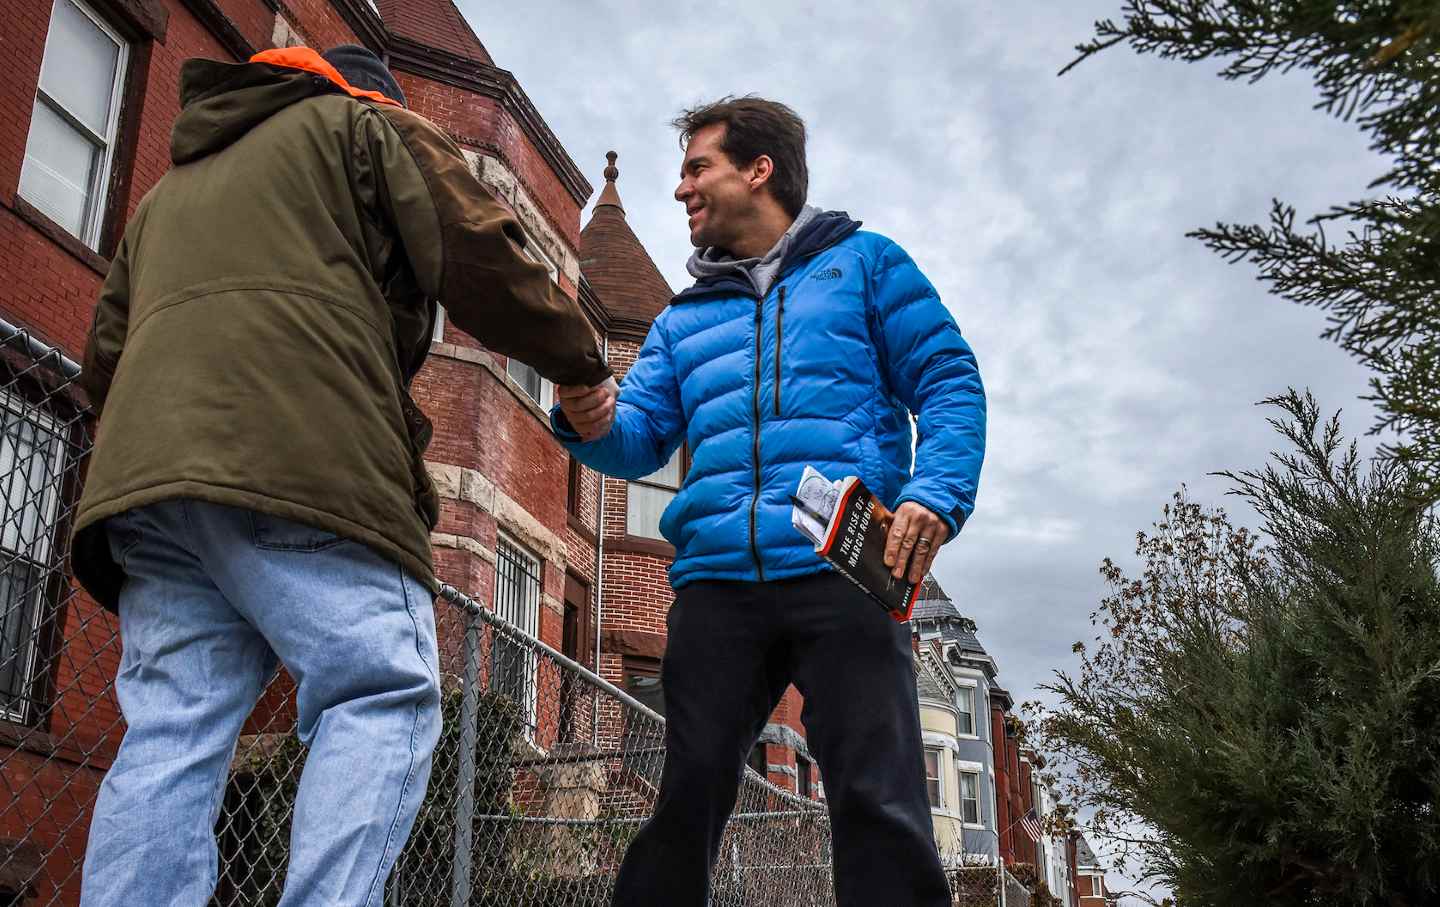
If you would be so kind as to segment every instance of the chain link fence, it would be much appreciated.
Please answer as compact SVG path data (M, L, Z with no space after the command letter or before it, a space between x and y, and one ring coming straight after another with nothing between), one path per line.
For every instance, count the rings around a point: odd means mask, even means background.
M664 719L621 690L448 585L437 603L445 723L427 795L385 893L389 907L597 907L608 904L620 859L655 802L664 755ZM0 320L0 733L0 905L76 905L90 809L124 729L111 686L121 650L115 620L76 591L65 572L65 549L84 456L90 448L84 394L75 386L79 365ZM294 685L283 670L270 682L244 728L227 780L217 833L221 867L212 907L261 907L277 902L284 883L294 799L306 753L295 735ZM833 907L829 827L824 805L792 794L747 768L734 815L725 835L714 881L716 907ZM524 572L524 563L507 562L506 569Z

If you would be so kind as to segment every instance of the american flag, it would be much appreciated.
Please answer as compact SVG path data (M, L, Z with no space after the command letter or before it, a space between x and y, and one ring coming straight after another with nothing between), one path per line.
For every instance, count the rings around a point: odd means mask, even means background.
M1025 831L1032 840L1039 844L1043 836L1043 831L1037 813L1033 807L1021 818L1020 823Z

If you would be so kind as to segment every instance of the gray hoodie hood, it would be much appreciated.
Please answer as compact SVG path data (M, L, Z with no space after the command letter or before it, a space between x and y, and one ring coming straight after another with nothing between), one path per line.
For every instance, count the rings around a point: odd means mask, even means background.
M698 280L731 274L742 275L752 284L758 296L763 298L773 284L781 265L795 238L815 217L822 213L820 208L808 205L803 208L792 224L765 256L742 259L736 259L727 252L716 247L700 249L693 253L687 264L687 271Z

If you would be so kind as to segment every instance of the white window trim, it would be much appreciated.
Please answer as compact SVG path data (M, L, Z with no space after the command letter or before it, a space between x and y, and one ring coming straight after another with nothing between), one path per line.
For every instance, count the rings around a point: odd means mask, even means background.
M927 744L925 748L927 754L932 751L936 751L937 777L937 783L939 795L939 804L931 806L932 812L938 810L944 812L947 808L947 792L945 778L945 749ZM927 767L927 800L929 776Z
M51 9L49 22L53 23L56 3L70 3L117 45L118 49L105 136L97 135L78 121L55 100L49 97L40 86L37 78L35 104L44 104L69 124L91 140L99 140L102 150L96 171L89 176L92 181L90 201L82 218L81 232L76 237L94 250L98 245L103 226L117 138L121 104L128 71L130 44L97 13L81 0L56 0ZM49 34L47 25L46 51L49 51Z
M959 817L966 828L984 829L984 813L981 796L981 787L985 778L985 773L981 764L956 759L955 762L959 787L957 802ZM963 781L958 776L964 774L974 775L976 779L975 798L977 821L972 823L964 819L964 788Z
M526 243L522 250L527 257L546 268L552 282L558 283L559 268L545 251L541 248L532 235L526 232Z
M507 377L519 393L548 413L554 404L555 395L553 382L543 376L538 376L540 380L540 400L535 400L510 370L511 363L517 363L533 370L531 366L513 358L507 358L506 362L505 371Z
M955 708L957 720L957 737L963 739L980 740L978 732L980 724L978 716L978 683L972 680L956 678L954 681L958 687L957 696L968 690L970 701L970 714L971 732L958 732L958 716L965 713L957 704Z

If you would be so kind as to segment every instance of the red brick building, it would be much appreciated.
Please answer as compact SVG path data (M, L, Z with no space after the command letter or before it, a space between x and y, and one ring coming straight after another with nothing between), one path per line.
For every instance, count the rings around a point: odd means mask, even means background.
M1077 833L1072 838L1072 858L1077 898L1076 907L1110 907L1114 902L1106 886L1104 869L1085 837Z
M273 45L363 43L387 59L414 110L441 125L462 148L478 176L514 213L528 234L528 250L588 315L617 372L623 375L671 291L625 220L613 156L595 212L582 231L581 214L594 189L512 75L497 66L451 0L0 0L7 63L0 86L0 317L78 361L110 255L141 197L169 167L169 130L179 110L176 89L181 62L193 56L239 61ZM673 552L657 535L658 516L683 475L684 457L642 482L606 481L572 461L547 430L553 389L529 367L492 353L446 322L412 391L437 428L428 458L444 503L434 538L437 574L548 643L654 704L671 592L665 574ZM112 618L71 590L54 560L45 593L1 602L5 640L44 638L33 650L0 652L0 904L36 860L56 865L40 875L41 897L71 901L79 881L70 866L83 850L90 800L120 736L119 715L107 688L119 654ZM797 693L789 691L752 762L784 786L818 795L818 777L805 752ZM6 445L22 421L31 432L74 423L86 401L67 387L43 400L56 414L4 401ZM61 642L83 641L88 658L60 657ZM40 492L73 501L74 488ZM62 520L45 544L59 550Z

